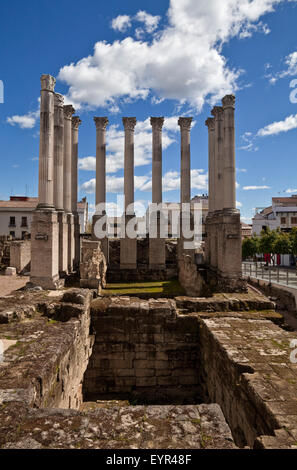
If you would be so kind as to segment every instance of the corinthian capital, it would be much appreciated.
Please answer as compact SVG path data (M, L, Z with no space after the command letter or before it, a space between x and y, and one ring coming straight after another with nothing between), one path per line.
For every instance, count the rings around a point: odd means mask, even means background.
M59 94L60 93L55 93L54 96L54 106L57 107L63 107L64 103L64 99L63 95Z
M73 116L72 119L72 128L74 129L78 129L81 123L82 122L78 116Z
M190 131L191 127L191 125L193 118L191 117L180 117L178 121L178 125L179 125L182 131Z
M123 117L122 120L125 130L129 130L134 131L134 130L136 123L137 122L135 117Z
M108 117L94 117L94 121L96 126L96 129L105 130L107 126L109 123Z
M75 110L72 105L64 105L64 117L65 119L72 120L72 116L75 112Z
M43 74L41 77L41 90L43 91L47 91L54 92L55 82L56 84L56 79L52 76L47 74Z
M156 129L160 131L162 131L162 129L164 122L164 117L151 117L150 119L150 123L154 129Z
M219 106L214 106L212 110L211 109L211 114L214 116L215 120L223 120L223 107Z
M208 128L209 130L213 130L215 129L215 125L214 118L208 118L205 122L205 124Z
M235 109L235 96L232 94L228 95L226 95L222 100L223 108L231 108Z

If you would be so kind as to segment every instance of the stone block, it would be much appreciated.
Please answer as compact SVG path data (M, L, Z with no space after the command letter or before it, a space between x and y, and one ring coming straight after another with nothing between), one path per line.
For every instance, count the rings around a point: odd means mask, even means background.
M16 268L14 267L7 267L5 271L5 275L8 276L16 276L17 272L16 273Z

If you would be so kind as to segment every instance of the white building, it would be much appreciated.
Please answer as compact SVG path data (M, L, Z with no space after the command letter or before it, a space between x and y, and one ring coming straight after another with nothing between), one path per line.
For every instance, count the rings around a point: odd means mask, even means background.
M253 234L260 235L262 230L266 230L268 228L271 230L275 230L278 228L282 231L289 232L293 227L297 227L297 195L293 195L290 197L278 197L272 198L272 205L256 213L252 221L252 230Z
M30 234L33 214L38 202L37 198L17 196L11 196L9 201L0 200L0 235L10 235L16 239L23 239L25 234ZM85 232L88 220L88 204L85 197L83 200L79 202L77 209L78 211L81 229L81 233Z

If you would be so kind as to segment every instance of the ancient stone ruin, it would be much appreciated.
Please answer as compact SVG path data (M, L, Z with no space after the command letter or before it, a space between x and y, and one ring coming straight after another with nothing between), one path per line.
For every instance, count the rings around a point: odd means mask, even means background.
M43 74L41 81L39 196L32 227L31 242L31 279L26 287L0 299L0 448L9 449L21 448L139 449L297 448L297 366L292 348L296 334L288 329L281 314L275 312L275 304L242 278L240 216L236 208L235 183L234 95L228 95L211 111L214 117L207 120L209 144L209 190L210 210L206 223L207 233L204 260L196 262L192 239L181 235L177 241L162 238L162 211L157 211L154 221L157 237L137 239L125 235L118 240L98 236L97 226L106 224L106 155L105 134L108 121L107 117L96 117L96 205L104 208L94 214L92 238L81 240L77 212L77 179L78 129L81 122L71 105L63 106L63 97L54 92L55 78ZM124 117L125 141L124 151L125 203L123 218L125 229L134 217L134 132L136 117ZM152 117L152 203L162 204L162 117ZM181 117L178 122L181 130L181 204L190 204L190 140L191 118ZM163 294L140 288L138 283L145 282L150 288L154 281L171 281L180 288ZM124 295L107 287L123 281L139 288ZM189 208L178 221L180 227L193 224L193 215Z

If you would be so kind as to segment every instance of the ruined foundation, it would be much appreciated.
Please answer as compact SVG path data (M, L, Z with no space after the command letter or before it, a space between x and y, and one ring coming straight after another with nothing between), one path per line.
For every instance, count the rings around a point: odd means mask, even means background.
M296 401L297 365L290 362L290 341L296 335L280 328L282 317L274 311L272 302L251 291L247 294L216 294L212 300L186 297L147 301L125 298L100 298L92 302L92 291L81 289L71 289L54 297L40 292L18 293L13 300L0 300L0 337L4 344L4 361L0 365L0 447L5 448L149 448L230 448L247 446L253 448L293 448L296 444L296 430L297 414ZM87 429L84 423L88 416Z

